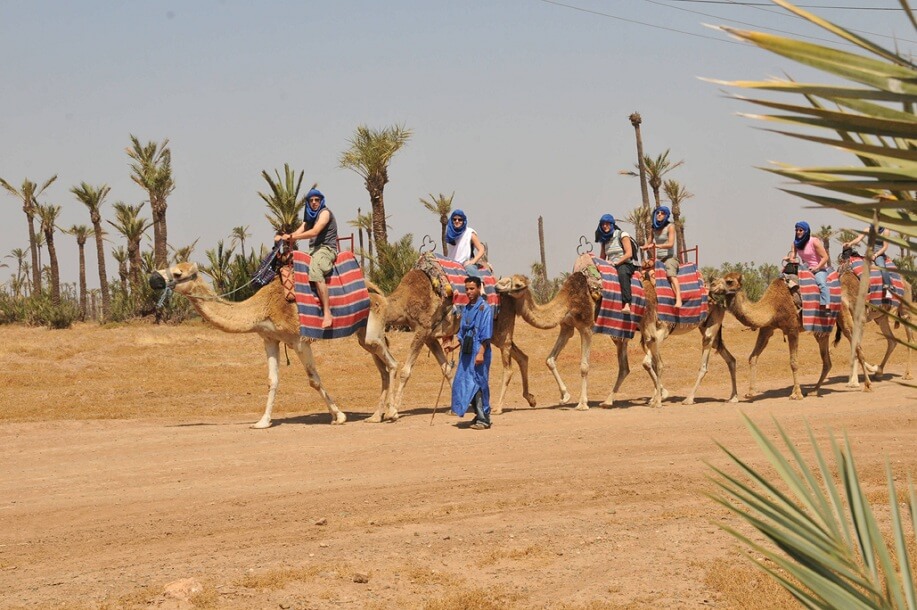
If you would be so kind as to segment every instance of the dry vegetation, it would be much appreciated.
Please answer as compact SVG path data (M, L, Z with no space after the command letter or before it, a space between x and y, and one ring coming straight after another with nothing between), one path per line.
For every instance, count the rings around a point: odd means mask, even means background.
M344 427L329 427L327 412L296 362L282 368L274 428L260 432L246 427L260 416L266 396L266 369L260 341L254 336L232 336L195 323L179 326L78 326L69 331L0 327L0 457L5 465L0 494L0 608L112 609L117 608L401 608L423 610L546 608L553 610L604 610L634 608L791 608L792 600L751 563L719 524L736 522L702 494L710 491L705 463L727 464L712 441L719 440L759 467L762 461L736 414L740 408L765 426L773 415L799 440L808 420L821 440L831 431L848 430L868 492L881 518L888 514L883 457L888 456L900 486L917 468L912 392L886 379L870 395L845 388L848 347L833 349L834 365L824 397L790 402L786 345L776 337L760 361L760 400L732 405L721 402L729 394L725 367L716 355L693 407L678 403L696 378L698 335L674 337L663 348L671 400L660 411L643 406L651 390L637 344L630 345L632 373L625 383L620 408L575 412L557 406L557 389L543 362L556 335L520 325L517 342L532 358L531 375L538 408L525 408L517 372L508 395L508 410L486 434L458 428L442 402L430 424L440 380L432 359L422 356L407 389L402 421L390 425L363 424L379 395L376 371L353 339L317 345L318 366L327 387L351 420ZM594 340L590 392L595 406L606 394L615 374L612 342L600 336ZM738 358L740 394L747 383L746 359L755 337L727 318L726 343ZM816 381L818 356L814 339L802 337L803 390ZM197 578L202 590L180 602L163 596L164 585L181 578ZM578 385L579 345L574 339L558 362L569 386ZM869 357L879 357L883 343L870 328L866 338ZM406 353L409 337L400 333L391 338L396 357ZM894 377L903 373L904 351L899 350L888 369Z

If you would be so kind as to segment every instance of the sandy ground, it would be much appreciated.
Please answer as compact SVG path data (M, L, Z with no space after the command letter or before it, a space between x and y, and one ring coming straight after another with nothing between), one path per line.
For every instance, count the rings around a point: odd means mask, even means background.
M441 379L431 358L421 357L407 391L400 421L389 424L365 424L378 395L377 373L353 339L316 345L317 360L326 385L350 419L345 426L335 426L297 365L283 366L274 428L253 430L266 396L266 372L260 338L225 334L202 325L98 327L85 324L64 332L2 326L0 336L0 608L566 608L774 608L789 603L744 557L740 546L718 526L738 522L704 494L712 492L709 465L729 467L717 440L758 467L765 464L740 418L742 411L773 433L772 416L802 442L807 420L821 442L832 432L848 432L867 488L881 516L887 508L883 468L887 457L899 482L917 472L915 391L899 385L906 353L900 347L872 394L845 388L849 348L845 342L833 350L834 366L823 396L789 401L790 377L785 343L775 338L761 360L758 399L729 405L726 368L716 355L695 406L679 404L697 372L699 336L675 336L663 348L672 398L659 410L644 406L650 389L636 341L629 348L632 369L618 408L598 408L616 372L611 341L595 338L589 412L575 412L557 404L558 391L543 363L556 334L519 325L516 342L532 357L532 384L539 403L533 410L525 406L517 373L509 391L506 411L489 431L471 431L444 410L449 385L431 418ZM744 394L752 335L728 317L725 340L739 360L739 390ZM559 365L574 395L578 389L579 341L573 338ZM808 391L818 371L814 339L802 337L803 388ZM878 361L885 345L870 328L867 337L867 355ZM165 594L167 584L194 578L194 594ZM409 337L394 336L395 356L403 358ZM501 375L497 357L491 382Z

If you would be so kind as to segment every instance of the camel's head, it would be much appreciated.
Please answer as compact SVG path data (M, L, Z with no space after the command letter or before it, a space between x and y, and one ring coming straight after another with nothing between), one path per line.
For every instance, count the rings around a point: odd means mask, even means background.
M742 288L743 277L741 273L735 272L731 272L719 278L714 279L712 283L709 291L711 295L718 296L734 295L739 292Z
M516 274L502 277L495 283L495 291L499 294L504 294L516 298L520 297L529 287L529 281L527 277L523 275Z
M153 272L148 279L151 288L155 290L170 289L174 289L180 285L196 279L198 275L198 268L196 263L183 262L171 267Z

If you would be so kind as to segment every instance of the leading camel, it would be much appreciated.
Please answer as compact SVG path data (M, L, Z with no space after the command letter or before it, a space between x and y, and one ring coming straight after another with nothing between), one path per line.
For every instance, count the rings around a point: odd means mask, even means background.
M264 286L250 298L240 302L230 302L218 297L210 286L200 278L196 264L183 262L169 268L157 271L148 280L154 289L169 288L187 297L200 315L218 329L230 333L256 333L263 339L268 361L269 389L265 412L253 428L268 428L271 424L272 411L279 381L278 366L279 346L282 341L297 354L305 369L311 386L321 394L331 415L331 424L344 424L346 417L323 386L314 362L310 339L301 337L296 302L287 302L279 278ZM390 391L398 364L388 350L381 314L384 308L384 297L370 286L370 312L367 324L355 333L360 345L373 356L373 360L381 376L382 392L377 408L368 421L379 422L384 418L396 420L398 415Z
M408 354L403 363L393 401L396 409L401 407L404 389L411 375L413 366L425 346L429 348L440 366L444 375L450 379L455 372L449 367L439 339L457 334L460 319L452 313L452 298L440 296L428 275L417 267L407 272L394 291L387 297L384 316L386 327L407 327L414 333ZM506 392L513 373L511 360L515 360L520 368L523 396L531 407L536 405L535 397L529 392L528 377L528 356L512 341L516 314L511 299L501 299L500 307L494 318L494 328L491 343L501 351L503 378L498 400L492 409L494 414L501 414Z
M755 395L756 371L757 360L776 330L782 331L787 339L790 357L790 366L793 378L793 388L790 398L796 400L804 398L798 379L798 346L799 336L804 329L791 293L782 277L774 279L768 287L761 299L754 303L749 300L742 287L743 277L741 273L733 272L714 280L710 292L715 298L725 298L726 307L743 325L759 331L755 346L749 358L750 369L748 390L745 396L752 399ZM814 389L816 397L831 367L831 358L829 348L830 332L813 332L818 344L823 368ZM851 323L846 309L842 307L837 323L841 329L849 327ZM863 365L862 349L857 348L857 356ZM868 376L865 387L870 388Z

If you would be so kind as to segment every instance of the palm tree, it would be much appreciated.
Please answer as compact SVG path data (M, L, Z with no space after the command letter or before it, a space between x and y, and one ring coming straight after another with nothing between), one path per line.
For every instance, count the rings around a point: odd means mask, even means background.
M388 244L385 207L384 202L384 188L388 181L388 167L393 157L406 143L413 133L403 125L397 125L374 131L363 124L357 128L354 138L350 140L351 148L340 156L340 166L354 171L362 176L371 201L373 222L373 238L377 245Z
M122 292L126 295L128 294L128 280L129 276L128 267L128 251L122 246L118 246L112 249L112 256L118 264L118 270L121 287Z
M188 245L177 248L173 248L172 259L173 263L178 263L191 260L194 250L199 239L198 237L195 241Z
M822 225L818 231L814 235L820 239L823 243L825 249L830 261L830 242L835 232L830 225Z
M29 279L23 275L24 269L28 268L28 263L26 262L27 252L21 248L14 248L9 255L6 255L6 258L16 259L17 269L15 279L15 287L13 291L16 297L21 296L21 289L28 286L24 280ZM28 271L25 271L25 275L28 276Z
M672 206L672 216L675 227L676 233L677 246L680 260L684 260L684 254L687 249L684 232L684 220L681 216L681 203L694 196L685 187L673 179L664 181L664 191Z
M647 206L638 206L625 216L624 220L632 224L635 228L634 238L638 245L643 245L649 240L648 236L652 235L650 222L651 212ZM647 252L642 250L639 252Z
M216 249L209 249L205 251L209 264L202 267L202 271L210 275L213 280L215 289L221 293L226 291L230 280L230 269L232 264L233 248L225 249L223 240L218 240Z
M46 205L36 204L35 210L40 219L40 226L48 248L50 271L50 283L52 304L56 306L60 304L60 283L59 268L54 241L54 232L56 228L55 224L60 213L62 207L50 204Z
M680 166L684 164L684 161L671 162L668 157L670 151L668 149L654 159L648 156L645 157L644 162L648 182L653 192L655 201L656 207L660 207L660 190L663 184L665 175Z
M8 192L22 201L23 211L26 215L28 224L29 246L31 254L32 282L32 292L41 292L41 280L37 238L34 226L34 217L36 213L37 197L57 179L56 174L39 187L36 183L24 178L21 188L18 190L13 187L5 180L0 177L0 183Z
M368 257L370 262L369 273L372 274L374 270L374 258L372 232L373 220L373 216L371 212L364 214L358 213L357 218L347 222L352 226L358 229L361 233L365 231L367 236ZM361 260L363 256L363 252L361 250Z
M446 238L446 233L455 193L454 192L448 197L440 193L437 198L430 194L430 202L421 198L420 203L428 210L437 215L441 226L441 241L444 255L447 251Z
M301 188L304 172L300 171L298 178L288 164L284 164L284 175L281 179L279 172L275 169L276 182L266 171L262 170L262 175L269 185L271 192L267 194L259 192L258 194L266 203L270 212L266 217L277 234L293 232L302 222L300 217L305 204L305 195L300 195Z
M140 218L139 214L144 204L129 205L122 202L118 202L112 205L115 212L115 222L107 221L126 239L129 268L129 276L132 289L139 285L141 278L142 263L141 259L140 242L144 234L154 223L150 219Z
M233 228L230 236L231 238L231 245L234 246L239 243L241 247L241 256L246 259L245 252L245 240L252 235L248 232L249 226L238 226Z
M640 182L643 206L649 211L649 202L644 161L644 156L641 132L642 117L639 113L635 112L628 117L634 129L635 133L638 162L637 164Z
M88 208L95 236L97 261L102 301L102 320L107 320L110 314L111 300L108 283L103 243L104 232L102 228L101 206L105 198L110 191L110 187L105 184L95 187L83 182L79 186L71 188L70 192L82 203Z
M166 212L167 208L167 198L174 190L175 186L171 169L171 152L168 147L169 139L164 140L161 144L151 141L143 146L135 135L130 135L131 145L126 151L129 157L135 162L131 164L132 173L131 179L148 193L153 218L152 223L154 231L154 254L157 267L165 267L168 261Z
M73 225L65 231L76 238L78 247L79 265L79 295L80 309L84 320L88 317L87 301L87 288L86 277L85 254L84 250L87 239L92 232L90 228L85 225Z

